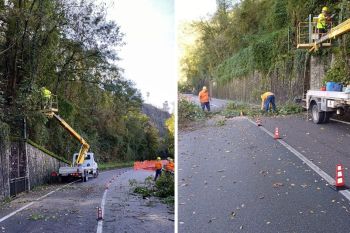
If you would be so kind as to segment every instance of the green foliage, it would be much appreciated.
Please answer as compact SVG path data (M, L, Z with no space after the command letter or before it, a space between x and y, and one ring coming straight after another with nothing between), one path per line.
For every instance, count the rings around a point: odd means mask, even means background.
M98 166L100 171L116 169L118 168L133 167L133 161L127 162L111 161L110 162L104 163L105 162L99 163L98 162Z
M253 105L250 105L246 103L238 102L233 102L233 101L228 104L227 105L225 109L221 111L221 114L227 118L229 118L239 116L241 115L241 113L246 116L255 116L260 114L260 111L258 107Z
M249 74L253 69L252 58L253 54L252 51L252 47L248 47L240 50L231 57L224 61L218 66L215 74L219 81L229 81L233 78L239 78Z
M272 82L274 74L281 76L285 73L288 78L300 77L305 74L306 59L308 55L306 50L296 50L296 30L298 23L305 20L309 14L318 15L323 5L327 5L332 13L337 14L341 10L343 19L350 16L348 4L344 1L333 1L323 2L311 0L266 0L260 1L244 0L231 7L219 7L210 19L191 23L191 30L196 33L197 38L193 46L188 44L181 62L183 80L188 82L180 84L188 90L209 81L214 80L222 85L234 79L244 78L256 71L263 76L262 84L267 85ZM334 78L343 74L328 74ZM329 73L339 73L340 69L336 70ZM348 47L343 39L344 48ZM345 55L342 60L348 60Z
M171 196L174 197L174 175L172 175L168 173L165 172L157 180L155 184L156 189L155 194L155 195L159 197L164 198Z
M301 106L294 103L288 102L281 106L282 107L277 108L277 114L282 115L296 114L301 112L305 110L301 107Z
M230 102L222 112L221 110L221 115L225 116L227 118L239 116L242 112L244 116L249 116L253 117L267 114L270 115L283 115L296 114L301 112L305 110L301 107L301 106L291 102L288 102L282 105L278 106L277 105L276 112L274 113L267 113L261 110L259 106L246 103L236 102Z
M27 118L27 132L29 138L56 154L64 155L65 159L70 161L72 154L80 149L79 143L74 139L53 119L48 119L40 111L41 100L40 87L45 86L58 96L59 108L58 114L88 142L100 161L124 161L152 158L159 148L159 133L148 117L141 112L142 100L140 92L131 81L124 79L116 63L119 59L115 49L123 45L123 35L116 23L107 19L105 5L92 0L82 0L78 2L70 0L65 1L37 0L19 1L9 0L7 5L1 4L2 19L0 41L2 55L0 59L0 72L3 78L0 82L0 120L8 124L12 136L23 136L23 119Z
M187 122L195 120L200 120L205 118L205 115L201 108L197 105L189 101L184 98L180 98L178 104L178 122L181 123Z
M138 183L135 179L129 180L129 185L133 188L133 192L142 195L143 197L154 196L162 198L162 202L172 206L174 205L174 185L175 187L174 179L174 175L165 172L158 178L156 182L153 181L153 177L151 176L147 177L144 182L145 183Z
M326 75L323 80L324 85L325 84L328 82L338 82L343 84L344 85L350 84L350 80L349 76L350 72L349 73L349 68L345 61L343 60L338 59L332 67L327 71Z

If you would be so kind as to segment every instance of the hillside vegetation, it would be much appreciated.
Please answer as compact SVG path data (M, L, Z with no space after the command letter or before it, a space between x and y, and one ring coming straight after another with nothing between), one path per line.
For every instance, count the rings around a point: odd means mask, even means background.
M350 17L350 3L344 0L332 1L308 0L242 0L237 5L227 0L219 0L217 4L217 10L209 19L192 22L184 27L184 33L196 35L196 40L191 44L184 45L185 52L181 60L181 69L182 79L179 85L180 91L197 93L203 85L213 84L222 88L213 94L219 96L228 91L224 86L231 82L235 82L231 89L242 89L238 95L249 101L258 101L262 91L271 90L277 92L282 96L284 101L292 100L295 96L302 93L307 86L307 63L310 56L306 50L296 49L297 29L298 22L307 20L309 14L316 16L321 13L322 6L328 6L331 14L336 14L332 21L336 25ZM327 71L323 81L330 80L341 81L346 85L349 81L349 36L345 35L339 39L335 40L331 49L322 49L312 55L325 59L329 59L328 54L334 54L333 67L324 67ZM247 80L245 84L240 86L239 82Z
M72 153L79 150L80 146L55 120L46 118L40 111L40 88L45 86L58 96L59 108L59 115L87 140L91 147L101 161L145 159L153 159L159 151L160 140L158 130L146 115L141 110L143 102L141 95L132 82L123 77L122 69L117 65L119 59L116 50L124 44L123 35L117 23L106 19L106 5L98 5L92 0L59 0L55 1L47 0L9 0L0 2L0 109L0 121L2 128L10 128L11 138L23 138L24 132L24 120L26 120L26 131L28 138L54 152L70 160Z

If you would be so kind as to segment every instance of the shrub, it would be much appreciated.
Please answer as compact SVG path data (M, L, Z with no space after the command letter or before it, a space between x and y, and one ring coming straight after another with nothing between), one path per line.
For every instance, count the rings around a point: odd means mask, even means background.
M179 123L189 122L190 121L203 119L205 118L205 114L199 106L189 101L184 98L180 98L178 104L178 119Z

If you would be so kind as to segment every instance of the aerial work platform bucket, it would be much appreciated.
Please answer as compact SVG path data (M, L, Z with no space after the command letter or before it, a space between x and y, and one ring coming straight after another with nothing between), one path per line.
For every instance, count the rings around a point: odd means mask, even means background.
M57 113L58 111L58 104L57 95L51 95L51 97L49 99L42 97L41 104L41 112L50 117L52 117L54 113Z
M298 24L297 33L297 48L300 49L310 49L315 46L315 42L327 34L328 33L319 33L319 32L316 26L317 26L317 17L313 17L313 19L310 14L309 17L309 21L307 22L301 22ZM323 42L320 46L323 47L329 47L333 44L331 44L331 39L328 40ZM332 23L329 23L329 29L327 30L331 31L332 29Z

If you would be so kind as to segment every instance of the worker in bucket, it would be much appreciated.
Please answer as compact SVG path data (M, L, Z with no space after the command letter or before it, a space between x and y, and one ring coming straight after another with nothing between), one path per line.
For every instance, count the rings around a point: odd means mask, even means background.
M161 177L162 171L162 166L163 168L162 162L160 157L157 157L157 161L155 163L156 172L154 180L155 182L160 175Z
M261 110L266 110L264 111L268 112L271 104L273 111L274 113L276 110L275 101L275 97L274 93L270 92L265 92L265 93L261 95L262 102L261 105Z
M43 108L46 109L52 107L50 106L51 104L50 105L51 101L51 91L46 88L47 87L43 87L42 86L41 91L43 102Z
M203 111L204 111L206 107L209 113L210 110L210 104L209 100L210 100L209 94L206 86L203 86L202 90L200 91L198 97L199 95L199 100Z
M331 18L328 14L328 6L327 8L326 6L322 8L322 11L319 15L317 19L317 30L320 36L325 35L323 34L327 33L328 24L331 20L332 16Z

